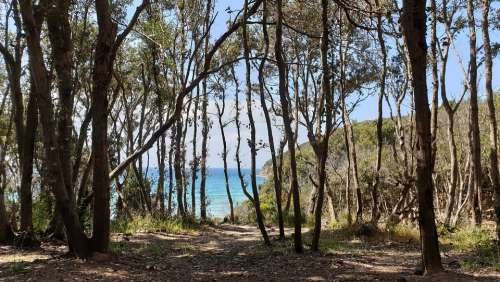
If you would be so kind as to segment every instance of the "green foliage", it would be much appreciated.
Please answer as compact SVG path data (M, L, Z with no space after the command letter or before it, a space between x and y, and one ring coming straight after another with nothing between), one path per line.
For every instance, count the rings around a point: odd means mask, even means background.
M110 244L110 249L111 253L118 254L120 254L125 253L125 252L128 248L125 242L121 241L117 242L115 241L111 241Z
M13 275L22 273L27 271L26 266L27 268L27 263L23 261L15 261L10 264L9 265L6 271L9 275Z
M500 246L494 237L494 233L492 229L487 226L482 228L475 227L461 228L454 231L455 232L442 231L441 234L440 240L443 244L445 249L452 251L456 251L464 254L464 259L460 262L462 267L468 270L474 271L483 268L491 268L496 271L500 271Z
M36 232L43 232L47 229L51 219L52 213L52 204L53 198L47 193L41 193L39 197L35 198L33 205L33 227Z
M146 244L144 248L143 247L143 252L149 256L158 257L162 255L163 254L163 250L161 246L162 245L154 244Z
M186 223L180 220L176 219L159 219L148 216L144 217L135 217L131 220L127 220L123 219L117 220L112 221L111 228L112 232L118 233L129 234L135 234L141 232L163 232L172 234L187 233L195 233L198 228L199 230L199 225L192 223Z

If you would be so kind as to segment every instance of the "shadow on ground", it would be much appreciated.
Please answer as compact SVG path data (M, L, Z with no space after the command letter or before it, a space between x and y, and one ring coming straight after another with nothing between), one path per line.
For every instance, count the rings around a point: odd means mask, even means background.
M307 251L303 254L294 254L291 239L281 242L274 240L272 248L264 247L257 229L250 226L221 225L216 227L208 227L196 234L143 233L131 236L120 234L113 235L112 256L96 257L86 262L63 255L67 250L62 246L43 244L41 250L29 252L22 252L6 247L0 247L0 281L7 281L497 281L500 277L493 273L463 274L459 269L433 277L423 278L412 274L419 255L415 245L395 242L369 242L355 239L336 243L330 243L336 234L325 232L324 236L327 243L322 253L314 253ZM289 237L292 230L286 230ZM444 258L451 261L457 258ZM276 235L276 230L270 234Z

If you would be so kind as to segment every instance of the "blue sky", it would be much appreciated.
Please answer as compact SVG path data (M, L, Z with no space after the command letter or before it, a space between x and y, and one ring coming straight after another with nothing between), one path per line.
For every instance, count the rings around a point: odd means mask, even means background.
M468 38L465 31L455 39L454 48L450 48L450 56L448 64L447 79L447 86L449 97L458 97L462 91L464 75L459 63L459 57L461 57L464 64L468 65L469 47ZM230 16L225 10L229 7L233 10L237 10L241 8L243 4L243 0L217 0L215 10L217 14L212 33L212 39L216 38L226 30L226 22ZM222 167L222 161L220 155L222 148L218 125L214 115L210 115L213 119L213 127L210 134L208 163L209 167ZM370 96L355 109L352 114L352 119L357 121L370 120L376 119L377 115L377 96ZM226 128L226 134L229 150L228 155L229 167L235 167L236 163L234 160L234 150L236 147L236 130L234 126L230 126ZM267 140L266 128L265 121L260 110L257 106L254 115L256 121L257 139ZM250 156L248 146L246 140L249 136L248 131L243 128L241 152L242 164L245 168L250 166ZM257 161L257 166L260 167L271 157L267 149L263 149L258 152ZM496 91L500 86L498 79L498 74L500 70L497 58L494 62L493 81L493 86ZM483 97L484 82L482 67L479 71L479 84L478 86L480 97ZM308 140L303 129L299 131L299 144ZM215 114L216 112L214 103L210 103L209 109L209 113ZM499 37L499 32L495 31L490 34L492 41ZM280 130L275 127L274 134L277 143L279 139ZM478 46L482 45L479 26L477 30L478 36ZM228 111L224 118L227 119L234 115L234 111ZM384 103L384 116L387 117L388 111L387 105ZM242 82L244 73L239 69L238 74ZM246 112L242 111L242 122L246 121ZM191 155L192 146L188 144L188 156ZM403 111L409 107L409 100L403 106ZM479 10L476 14L477 20L481 19ZM228 108L232 108L232 102L228 101ZM187 140L190 140L192 135L190 130ZM156 165L153 157L149 160L153 160L151 165ZM150 156L156 155L152 150ZM443 35L439 31L438 36ZM132 6L131 11L136 9ZM386 44L393 44L391 41ZM498 3L494 8L498 8ZM228 97L232 94L228 92ZM428 75L430 80L430 71ZM430 90L430 81L428 86Z

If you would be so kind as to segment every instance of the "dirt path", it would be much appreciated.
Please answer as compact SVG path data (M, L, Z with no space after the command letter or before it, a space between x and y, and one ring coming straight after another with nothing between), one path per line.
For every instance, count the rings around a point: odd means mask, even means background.
M0 281L238 281L419 281L423 278L411 274L418 259L418 251L401 244L391 243L383 243L368 246L360 241L349 242L349 249L335 248L320 254L307 251L303 254L297 255L292 250L291 241L282 242L274 241L274 248L263 247L258 229L250 226L221 225L217 227L208 227L196 234L143 233L131 236L114 235L112 249L115 254L111 256L99 255L88 261L84 261L65 256L66 248L59 246L43 244L41 250L30 252L20 252L8 247L0 247ZM494 273L456 274L459 269L454 269L455 273L448 273L430 280L435 281L500 281L500 276ZM444 257L444 261L451 269L456 263L456 257ZM276 236L276 230L272 230L271 234Z

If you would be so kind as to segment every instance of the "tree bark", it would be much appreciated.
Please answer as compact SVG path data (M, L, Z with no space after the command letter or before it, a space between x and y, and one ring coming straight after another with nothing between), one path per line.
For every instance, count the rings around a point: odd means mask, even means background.
M273 174L273 179L276 201L276 205L278 216L279 236L280 240L285 240L284 224L282 206L282 181L278 174L278 167L271 121L265 98L264 84L265 85L264 69L269 51L269 37L267 29L267 21L268 13L266 0L264 0L263 5L262 27L265 45L264 48L264 56L260 63L258 72L259 74L259 85L260 101L266 123L268 137L269 147L271 155Z
M496 116L495 101L495 96L492 87L492 65L493 65L489 31L489 24L490 0L482 0L482 18L481 27L482 31L484 55L485 73L484 72L485 80L485 90L487 98L489 126L490 128L489 135L490 140L489 149L489 154L490 176L494 194L494 207L497 223L496 231L498 240L500 240L500 181L498 159L498 132Z
M40 18L40 8L35 14L31 0L22 0L20 2L29 55L31 75L34 83L34 91L31 95L36 95L39 109L42 128L45 153L51 171L56 173L54 179L51 179L51 185L57 201L61 207L61 213L66 229L70 249L79 257L87 257L90 253L89 243L87 238L84 233L80 224L74 201L72 201L73 195L66 190L65 181L55 130L56 123L54 117L52 100L50 94L50 89L47 70L43 58L40 35L41 31L37 26L35 18Z
M318 195L315 213L315 221L313 237L311 249L315 251L319 251L319 244L322 221L323 204L324 200L325 188L327 178L326 171L326 163L328 156L328 151L329 139L333 126L333 110L334 112L333 99L331 93L331 86L330 81L331 77L330 72L330 66L328 63L329 37L328 12L328 0L321 0L322 12L322 27L321 50L322 82L322 91L317 113L318 115L317 135L320 139L315 146L315 152L317 160L318 191ZM323 137L321 134L322 123L321 121L324 113L326 123Z
M471 199L471 204L473 213L473 217L475 225L481 225L482 220L481 201L481 182L482 178L481 157L481 151L479 125L477 82L477 57L476 34L474 11L474 5L473 0L467 0L467 16L469 31L469 40L470 50L469 69L468 88L470 93L469 110L469 130L471 133L471 146L473 186L473 193Z
M426 22L425 1L411 0L404 0L403 5L402 24L403 34L409 55L414 93L415 114L415 118L417 145L416 159L417 163L416 174L416 184L418 200L419 213L418 220L420 229L420 233L422 256L422 263L425 273L429 274L443 271L439 250L438 237L435 222L433 199L432 165L431 142L430 115L427 92L426 71L427 62L426 29Z
M383 134L382 130L383 124L383 98L385 93L387 70L387 51L383 35L382 20L381 10L377 15L377 36L380 47L380 51L382 55L382 72L380 76L380 90L377 103L377 112L378 112L376 128L377 132L377 149L374 174L374 178L371 191L372 197L372 215L371 222L376 225L380 219L379 198L379 193L378 188L380 180L380 173L382 157L383 141ZM376 4L378 8L381 8L379 0L376 0Z
M32 241L34 238L32 216L32 191L31 189L33 173L33 165L35 149L35 143L38 120L37 98L36 95L30 94L27 108L26 119L26 125L24 128L24 137L22 149L21 167L22 171L21 176L21 200L20 198L21 206L20 214L21 222L21 230L27 238L24 239L27 241ZM31 87L32 91L33 87Z
M247 23L243 27L243 50L245 61L245 68L246 72L245 75L246 87L245 91L247 112L250 128L250 138L248 142L250 148L251 162L251 176L250 174L253 200L256 216L257 223L266 245L271 245L264 223L264 216L261 211L259 190L257 186L256 177L257 177L256 166L256 156L257 152L256 145L256 131L253 115L251 75L250 54L250 49L248 41L248 36ZM248 0L245 0L244 14L246 19L248 9Z
M277 0L276 31L275 53L279 75L279 92L282 111L282 116L286 134L288 141L288 152L290 159L290 187L293 195L294 217L294 246L297 253L303 253L301 224L302 220L300 202L300 197L298 183L297 167L294 137L291 125L291 113L289 105L289 100L286 83L286 69L283 51L282 33L283 17L283 5L282 0Z
M235 223L233 201L229 184L228 168L227 159L227 145L225 132L224 127L225 129L226 124L224 124L222 119L225 111L225 90L223 85L221 96L222 107L217 102L216 105L218 116L218 121L222 140L223 146L222 156L224 168L225 186L229 204L230 208L230 219L231 223Z

